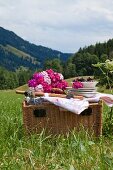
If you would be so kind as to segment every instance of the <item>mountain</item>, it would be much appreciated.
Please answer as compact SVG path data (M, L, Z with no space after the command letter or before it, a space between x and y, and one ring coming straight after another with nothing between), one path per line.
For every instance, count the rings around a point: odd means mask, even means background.
M13 32L0 27L0 66L4 67L9 70L14 71L20 67L21 66L23 66L31 69L34 70L37 68L41 68L43 65L45 60L48 59L59 58L63 61L65 61L73 54L69 53L63 53L59 51L39 45L36 45L29 42L23 39L17 35Z

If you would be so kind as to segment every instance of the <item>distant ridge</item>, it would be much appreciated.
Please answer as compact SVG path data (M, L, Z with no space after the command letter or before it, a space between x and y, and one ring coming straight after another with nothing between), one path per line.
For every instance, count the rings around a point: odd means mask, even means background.
M21 66L29 68L33 70L37 69L35 68L40 68L42 67L45 60L48 59L59 58L63 61L65 61L73 54L69 53L63 53L59 51L39 45L36 45L29 42L23 39L17 35L13 32L5 29L2 27L0 27L0 66L2 66L9 70L15 71L17 69Z

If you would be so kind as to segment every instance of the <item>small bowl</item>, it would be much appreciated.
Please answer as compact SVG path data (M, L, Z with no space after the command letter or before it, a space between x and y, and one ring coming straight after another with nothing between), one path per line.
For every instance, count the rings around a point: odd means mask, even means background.
M83 84L83 88L95 88L95 86L96 86L98 82L97 81L93 81L91 82L80 82Z

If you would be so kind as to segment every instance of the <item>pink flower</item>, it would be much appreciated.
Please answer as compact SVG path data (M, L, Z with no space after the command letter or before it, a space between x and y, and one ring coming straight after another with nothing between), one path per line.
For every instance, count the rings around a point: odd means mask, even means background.
M68 83L64 80L60 81L59 81L54 84L55 88L59 88L63 90L65 90L68 85Z
M77 81L73 82L73 83L72 87L76 89L81 88L83 88L83 84L81 82Z
M57 73L54 74L55 76L56 81L60 81L60 75Z
M42 84L40 84L35 87L35 91L44 91L43 88Z
M39 84L44 81L44 77L39 73L35 73L33 76L33 77L36 81L38 85Z
M44 90L44 92L51 92L52 88L59 88L63 90L68 86L68 83L63 79L63 75L60 73L55 72L51 69L44 71L38 73L38 72L33 74L33 79L29 80L28 82L28 86L31 87L35 88L35 90L39 90L39 85L42 86L42 90Z
M60 73L58 73L58 74L60 78L60 80L63 80L64 78L62 74Z
M46 92L51 92L52 87L50 86L52 85L49 85L45 82L42 83L42 85L45 93Z
M45 71L49 74L54 74L54 71L51 69L49 69Z
M37 83L35 79L32 79L28 81L28 86L31 87L36 87Z

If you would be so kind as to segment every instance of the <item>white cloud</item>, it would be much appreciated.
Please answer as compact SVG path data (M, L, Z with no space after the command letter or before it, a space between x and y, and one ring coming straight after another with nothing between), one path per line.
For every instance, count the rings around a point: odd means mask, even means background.
M27 40L36 44L45 46L62 51L67 52L74 52L80 48L91 44L95 44L97 42L102 42L109 39L109 38L113 38L113 34L112 30L113 24L113 15L112 8L113 4L112 0L80 0L82 1L76 0L32 0L34 1L28 0L18 0L20 1L15 0L9 1L11 0L6 0L4 1L0 0L0 25L7 29L12 30L20 36Z

